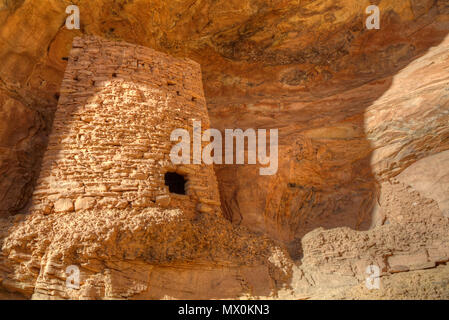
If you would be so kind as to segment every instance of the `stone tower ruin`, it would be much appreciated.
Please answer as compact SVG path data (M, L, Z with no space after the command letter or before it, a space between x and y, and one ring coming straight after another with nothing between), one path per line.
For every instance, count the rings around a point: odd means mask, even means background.
M148 48L121 42L116 42L90 36L81 38L75 38L66 69L52 131L31 205L31 211L45 214L69 212L84 210L121 209L136 209L154 206L182 209L185 214L193 216L199 212L220 213L220 203L217 182L212 165L201 164L173 165L170 159L170 150L177 141L170 141L170 134L174 129L181 128L188 130L192 138L192 120L201 120L203 133L209 126L209 120L203 91L200 66L191 60L175 58Z

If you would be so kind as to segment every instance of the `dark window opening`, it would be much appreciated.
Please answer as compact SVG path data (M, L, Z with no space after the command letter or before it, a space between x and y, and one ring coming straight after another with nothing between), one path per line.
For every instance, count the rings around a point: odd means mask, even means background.
M169 192L172 193L178 194L185 195L185 185L186 181L185 177L181 175L174 172L166 172L164 177L165 179L165 185L169 187Z
M116 78L114 77L117 77L117 73L113 73L112 76L112 77Z
M67 57L62 57L61 59L65 61L68 61L70 59Z

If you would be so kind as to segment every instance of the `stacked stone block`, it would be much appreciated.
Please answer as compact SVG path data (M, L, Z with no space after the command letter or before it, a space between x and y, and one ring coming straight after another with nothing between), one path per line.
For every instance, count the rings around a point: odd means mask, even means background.
M46 214L77 211L81 210L126 209L160 206L168 208L179 208L188 214L194 215L198 212L219 213L220 203L217 182L212 166L203 164L173 165L169 156L172 146L178 142L170 141L170 133L177 128L187 129L192 137L192 120L201 120L203 133L209 126L209 120L203 91L200 66L191 60L175 58L151 49L122 42L116 42L90 36L81 38L75 38L62 84L58 106L48 147L44 157L41 172L33 196L31 210ZM184 176L187 181L185 195L171 194L163 179L166 172L175 172Z

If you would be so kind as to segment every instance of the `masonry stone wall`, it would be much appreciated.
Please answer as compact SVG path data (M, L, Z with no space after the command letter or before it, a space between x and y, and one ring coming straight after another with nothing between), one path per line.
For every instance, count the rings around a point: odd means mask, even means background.
M200 212L219 213L220 203L216 178L212 166L203 164L173 165L169 156L172 146L178 142L170 141L170 133L177 128L187 129L192 137L192 120L201 120L203 133L210 126L203 92L200 65L190 60L175 58L151 49L122 42L116 42L90 36L74 40L63 82L61 86L59 102L47 151L44 156L42 167L32 201L31 210L47 214L86 210L140 208L154 206L183 209L186 214L194 215ZM187 181L185 195L170 193L163 176L168 171L183 175Z

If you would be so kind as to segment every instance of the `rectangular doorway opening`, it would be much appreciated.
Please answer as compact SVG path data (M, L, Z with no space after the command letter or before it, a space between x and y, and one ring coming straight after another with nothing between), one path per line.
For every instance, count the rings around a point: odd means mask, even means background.
M164 177L165 183L165 185L169 187L169 192L172 193L184 195L186 194L185 187L186 180L184 176L179 174L175 172L166 172Z

